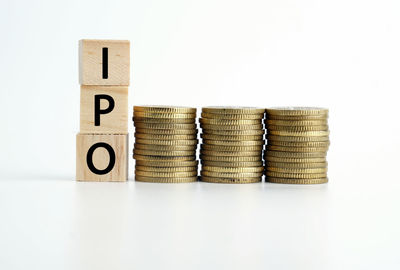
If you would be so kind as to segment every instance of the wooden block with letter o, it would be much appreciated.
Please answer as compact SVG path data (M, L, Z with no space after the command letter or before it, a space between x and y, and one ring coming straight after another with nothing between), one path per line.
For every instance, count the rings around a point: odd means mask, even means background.
M96 40L84 39L79 41L79 81L81 85L129 85L130 73L130 42L126 40Z
M76 139L76 180L81 181L126 181L128 177L128 135L110 134L77 134Z
M81 86L80 118L80 133L99 133L128 134L128 87L124 86Z

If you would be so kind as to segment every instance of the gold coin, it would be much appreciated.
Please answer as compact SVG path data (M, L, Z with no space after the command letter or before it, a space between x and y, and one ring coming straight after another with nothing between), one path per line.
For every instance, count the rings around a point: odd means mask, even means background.
M246 125L222 125L202 124L200 124L200 126L203 130L203 131L208 129L215 130L263 130L263 126L262 124Z
M209 161L231 162L260 162L262 161L261 156L214 156L200 155L200 159L202 160Z
M287 178L291 178L298 179L296 178L305 179L321 178L325 178L327 177L327 173L288 173L269 171L267 169L266 174L266 176L269 177Z
M272 166L268 164L266 167L266 170L272 172L276 172L289 173L294 174L292 173L301 174L308 174L321 173L325 173L327 172L327 168L304 168L306 169L300 168L288 168L270 167Z
M326 125L320 126L322 125L314 126L278 126L268 125L267 128L267 132L274 131L283 131L296 132L315 131L328 131L329 129L330 128Z
M207 140L203 139L203 144L217 145L234 146L249 146L264 145L265 143L265 141L264 140L252 141L223 141L211 140Z
M289 142L329 142L329 136L314 136L310 137L304 136L281 136L271 135L267 135L267 140L270 140L276 142L280 141Z
M201 170L201 176L215 177L224 178L234 178L238 179L243 178L251 178L262 177L263 173L264 172L250 172L246 173L236 172L215 172L203 170Z
M321 157L325 158L326 156L326 152L289 152L275 151L267 150L263 153L265 153L265 156L284 157L283 158L287 157L288 158L310 158Z
M172 123L177 124L175 123L182 124L191 124L196 123L196 118L149 118L137 117L133 117L133 122L138 123L151 123L153 124L157 123L161 123L165 124Z
M157 140L195 140L197 139L197 135L184 135L174 134L170 135L156 134L135 133L134 136L138 139Z
M282 120L265 120L265 124L267 125L282 126L321 126L328 125L328 121L326 120Z
M264 157L267 163L269 162L273 162L292 163L304 164L309 163L321 163L326 162L326 157L319 157L301 158L281 157L277 157L268 155L264 156Z
M202 165L202 170L206 171L217 172L223 172L242 173L248 173L261 172L261 174L264 170L264 168L263 166L255 167L226 167L214 166L210 166L204 165L203 167Z
M198 144L198 140L151 140L141 139L137 139L134 141L138 144L157 145L196 145Z
M329 141L317 142L292 142L282 141L268 140L268 145L272 145L288 147L322 147L328 149L330 143Z
M302 132L290 131L284 131L268 130L268 134L273 135L283 136L300 137L308 137L306 136L315 137L322 136L324 137L329 136L329 131L306 131Z
M277 151L290 152L327 152L328 148L329 147L287 147L283 146L267 145L266 149L269 150Z
M196 172L197 174L198 168L197 166L193 166L189 167L188 166L184 167L162 167L146 166L142 166L136 165L135 168L136 171L140 171L159 172Z
M264 108L246 107L203 107L201 111L205 113L220 114L264 114L265 110Z
M134 149L134 154L149 156L191 156L196 154L196 151L164 151L150 150Z
M139 144L135 143L134 146L135 149L147 150L168 151L196 151L197 147L197 145L165 145L145 144Z
M261 161L251 161L233 162L229 162L215 161L201 160L202 167L203 166L224 167L258 167L263 166L263 162Z
M289 184L321 184L326 183L328 182L328 178L324 177L323 178L305 179L295 179L285 178L271 177L267 177L266 180L266 182L276 183Z
M268 115L267 113L266 118L268 120L274 120L293 121L307 121L322 120L327 121L328 117L328 115L308 115L292 116L274 115Z
M186 161L180 160L140 160L136 159L135 163L137 166L156 167L197 167L198 165L198 161L196 160L190 160Z
M248 152L240 151L217 151L207 150L201 149L200 151L201 155L220 156L244 156L242 157L249 156L262 156L262 151L246 151Z
M269 115L277 115L290 116L294 116L307 115L305 116L312 115L328 115L328 109L324 108L310 107L278 107L274 108L267 108L265 112Z
M223 126L228 125L257 125L262 124L262 121L260 120L234 120L220 119L216 119L200 118L200 123L202 124L219 125Z
M267 161L266 163L266 167L283 168L302 169L321 168L325 168L329 165L328 164L327 162L323 162L301 163L297 163L279 162Z
M208 113L202 112L201 117L205 118L214 119L225 119L232 120L241 119L246 120L246 119L250 120L259 119L259 120L264 118L264 113L256 114L218 114Z
M265 134L265 133L264 129L260 130L219 130L215 129L213 130L209 129L207 130L203 129L203 134L221 135L226 136L236 136L255 135L261 135Z
M134 118L142 118L169 119L174 118L183 119L187 118L191 119L195 119L196 118L196 114L187 114L169 113L157 113L139 112L134 112Z
M195 161L195 156L151 156L135 154L134 153L133 158L137 160L148 161L189 161Z
M262 181L262 178L260 177L248 178L221 178L213 177L201 176L200 179L200 181L212 183L217 183L236 184L257 183Z
M263 140L265 136L261 135L241 135L243 136L237 135L223 135L205 134L200 134L201 138L205 139L214 140L241 141L252 141Z
M141 176L154 177L170 178L177 177L190 177L197 176L197 171L185 172L161 172L143 171L135 171L135 175Z
M195 135L199 132L198 131L197 129L156 129L138 128L136 127L135 129L136 133L147 134L166 135Z
M198 111L197 110L196 108L187 107L175 106L164 106L152 105L150 106L134 106L134 111L139 112L158 113L175 113L190 114L194 114Z
M216 145L206 144L202 144L201 147L201 149L207 150L220 151L245 151L243 152L250 151L259 151L263 150L263 145L247 146L234 146Z
M135 177L136 182L137 181L145 182L160 183L182 183L195 182L199 179L198 178L197 176L189 177L182 177L176 178L178 177L169 178L153 177L149 177L137 175Z
M174 129L192 130L196 129L197 125L195 124L173 124L169 123L167 124L159 123L161 124L142 123L134 123L134 125L136 128L153 129Z

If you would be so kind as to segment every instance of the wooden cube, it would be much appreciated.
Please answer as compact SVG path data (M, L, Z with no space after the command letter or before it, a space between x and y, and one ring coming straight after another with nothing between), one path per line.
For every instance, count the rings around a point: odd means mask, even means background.
M113 134L128 134L128 87L122 86L81 86L80 115L80 133L90 133L102 134L106 133Z
M81 181L126 181L128 177L128 135L90 134L77 134L76 139L76 180Z
M126 40L92 40L84 39L79 41L79 81L81 85L123 85L128 86L130 79L130 42Z

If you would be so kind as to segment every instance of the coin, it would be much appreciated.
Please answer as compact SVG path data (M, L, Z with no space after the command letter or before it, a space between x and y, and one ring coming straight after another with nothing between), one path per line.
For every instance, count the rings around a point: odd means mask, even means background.
M301 158L281 157L277 157L269 155L265 155L264 157L268 165L268 162L273 162L292 163L304 164L307 163L321 163L326 162L326 157L313 157L305 158L307 157Z
M190 177L197 176L197 171L185 172L162 172L144 171L137 171L136 169L135 174L135 175L139 176L156 177L160 177L164 178L175 177L179 178L180 177Z
M232 162L261 162L262 160L261 156L216 156L200 155L200 159L202 160L211 161Z
M266 167L283 168L303 169L314 168L326 168L327 166L327 162L311 162L297 163L279 162L267 161L266 166Z
M324 137L329 136L329 131L306 131L302 132L288 131L284 131L278 130L280 131L274 130L268 130L268 134L273 135L285 136L298 137L309 137L307 136L314 137L322 136Z
M325 152L329 149L326 147L287 147L283 146L267 145L266 149L269 150L277 151L290 152Z
M265 143L265 141L264 140L252 141L223 141L211 140L207 140L203 139L203 144L217 145L234 146L249 146L264 145Z
M195 160L190 160L186 161L182 160L141 160L137 159L135 162L137 166L158 167L197 167L199 161Z
M222 178L212 177L202 176L201 175L200 180L204 182L216 183L220 183L239 184L254 183L261 182L262 178L261 177L247 178Z
M136 130L135 128L136 133L147 134L166 135L196 135L198 131L197 129L155 129L141 128L137 128L136 126Z
M292 116L274 115L267 114L266 117L269 120L275 120L294 121L308 121L321 120L325 120L325 122L328 118L328 115L306 115Z
M155 134L136 133L134 134L135 138L151 140L191 140L195 140L197 139L197 135L185 135L173 134L171 135Z
M266 166L266 170L272 172L292 173L301 174L308 174L321 173L325 173L327 172L327 168L326 167L322 168L287 168L271 167L270 163Z
M197 145L169 145L143 144L139 144L135 143L134 146L135 149L149 150L168 151L196 151L197 147Z
M279 115L290 116L294 116L307 115L305 116L312 115L327 115L328 113L328 109L324 108L310 107L278 107L274 108L267 108L265 112L269 115Z
M172 129L193 130L197 128L196 124L179 124L167 123L169 124L159 123L155 124L149 123L134 123L134 126L137 128L148 129L157 129L155 130L164 129Z
M299 179L285 178L271 177L267 177L266 180L268 182L274 183L291 184L321 184L326 183L328 182L328 178L324 177L322 178L304 179Z
M247 152L241 151L219 151L207 150L201 149L200 151L201 155L220 156L237 156L235 157L242 156L242 157L249 156L262 156L262 151L245 151Z
M310 137L304 136L281 136L271 135L267 135L267 140L271 140L276 142L280 141L293 142L325 142L329 141L329 136L314 136Z
M134 141L138 144L158 145L196 145L197 147L198 141L199 140L151 140L141 139L137 139Z
M224 126L227 125L258 125L262 124L261 120L234 120L220 119L216 119L200 118L200 122L201 124L220 125Z
M288 147L322 147L328 149L330 143L329 141L317 142L290 142L282 141L268 140L268 145L272 145Z
M201 162L202 166L206 166L223 167L256 167L263 166L263 162L261 161L255 161L229 162L215 161L201 160Z
M173 167L162 167L146 166L142 166L136 165L135 168L136 171L142 171L161 172L195 172L197 173L198 168L197 166Z
M264 117L264 113L256 114L218 114L208 113L202 112L201 117L205 118L214 119L230 119L234 120L235 119L243 119L243 120L247 119L251 120L252 119L263 119Z
M196 154L196 152L194 151L165 151L149 150L135 149L137 148L134 149L134 154L148 156L191 156Z
M161 183L182 183L195 182L199 179L198 178L197 176L189 177L175 177L171 178L153 177L149 177L137 175L135 175L135 180L138 181L144 182Z
M328 131L329 129L330 128L326 125L322 125L304 126L282 126L268 125L267 128L268 132L271 131L283 131L296 132L315 131Z
M261 135L265 134L265 131L262 129L250 130L252 129L246 130L229 130L207 129L203 129L203 134L224 135L222 136L235 136L254 135Z
M261 174L264 170L264 168L263 166L255 167L226 167L214 166L210 166L204 165L203 167L202 165L202 170L206 171L217 172L223 172L242 173L246 173L261 172Z
M162 123L166 124L170 123L187 124L191 124L196 123L196 118L153 118L137 117L133 117L133 121L137 123Z
M263 145L247 146L234 146L218 145L206 144L202 144L201 147L201 149L207 150L220 151L246 151L259 151L263 150Z
M327 120L267 120L266 119L265 124L269 125L280 126L313 126L328 125L328 124Z
M148 161L161 161L159 160L168 161L166 160L171 161L195 161L195 157L194 155L192 156L151 156L135 154L134 153L133 158L137 160Z
M321 157L325 158L326 156L326 152L288 152L276 151L266 150L264 153L266 157L269 156L279 157L288 158L312 158Z
M176 106L163 106L154 105L150 106L134 106L134 111L140 112L159 113L175 113L192 114L196 113L197 109L195 108Z
M263 135L229 135L223 135L205 134L200 134L201 138L205 139L214 140L219 140L238 141L252 141L263 140Z
M201 176L215 177L224 178L234 178L238 179L243 178L252 178L261 177L263 174L263 172L248 172L244 173L240 172L215 172L203 170L201 172Z
M200 124L200 127L204 130L210 129L213 130L261 130L263 129L263 125L262 124L246 125L223 125L225 126L220 125L204 124Z
M201 111L205 113L220 114L264 114L265 110L264 108L246 107L203 107Z
M266 176L269 177L288 178L292 178L297 179L297 178L304 179L323 178L327 178L327 176L326 172L324 173L288 173L269 171L267 169L266 174Z
M196 118L196 114L188 114L170 113L157 113L139 112L135 111L134 114L134 118L138 117L139 118L158 118L163 119L168 118L166 119L177 118L189 118L194 119Z

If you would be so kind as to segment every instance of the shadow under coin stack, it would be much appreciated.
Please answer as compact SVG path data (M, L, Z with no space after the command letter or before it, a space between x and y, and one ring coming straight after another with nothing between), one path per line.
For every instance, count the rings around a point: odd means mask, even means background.
M221 183L252 183L262 181L263 170L262 153L264 142L264 131L262 121L264 117L264 109L257 108L235 107L206 107L202 109L202 117L199 122L202 128L202 141L200 158L202 165L201 176L201 180L206 182Z
M198 163L196 159L197 141L196 108L180 107L146 106L134 106L134 112L135 140L133 157L136 161L135 174L135 180L138 181L164 183L174 183L193 182L198 180Z
M329 146L328 109L307 107L287 107L282 108L272 108L266 110L267 144L266 150L264 155L266 164L266 181L275 183L294 184L318 184L328 182L326 156Z

